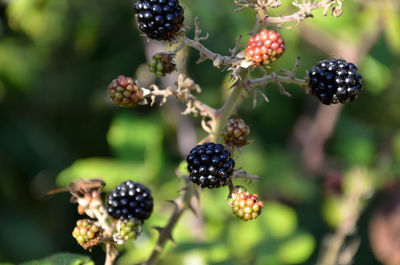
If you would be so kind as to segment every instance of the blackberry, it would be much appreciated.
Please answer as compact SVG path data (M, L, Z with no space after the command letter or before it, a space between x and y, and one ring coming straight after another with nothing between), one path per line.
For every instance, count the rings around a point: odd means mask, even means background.
M127 220L118 220L116 229L117 228L113 236L114 241L118 244L122 244L129 240L136 239L141 234L142 230L142 221L135 219L131 219Z
M235 165L235 161L232 159L229 151L224 149L223 145L209 142L199 145L198 145L191 150L189 155L187 156L188 170L190 174L190 179L193 183L197 184L202 188L206 187L209 188L215 188L229 184L228 183L229 179L233 172Z
M153 208L153 198L148 188L141 184L129 180L122 183L115 189L110 192L107 199L108 203L107 211L113 218L117 219L126 220L134 218L143 221L149 218L152 212Z
M179 30L183 24L184 18L184 9L179 4L179 0L144 0L136 2L134 9L138 23L139 29L148 37L152 39L161 40L171 40L174 36Z
M358 72L358 68L352 63L350 63L342 59L331 58L331 59L320 61L309 71L310 88L311 87L310 93L318 97L321 102L326 105L339 103L339 102L344 104L354 100L362 90L362 76Z
M257 218L261 213L263 206L263 202L258 199L258 194L251 194L240 189L232 193L232 200L229 204L232 209L234 214L240 219L247 221Z
M156 53L152 58L148 65L149 65L149 71L154 73L159 77L164 76L169 73L170 73L175 70L176 70L176 65L174 61L173 60L174 54L170 53Z
M124 75L120 75L115 79L108 85L109 95L113 102L121 107L135 107L143 98L143 93L142 91L133 79L129 77L125 77Z
M275 31L271 30L263 29L260 33L249 39L248 44L246 48L245 55L245 59L251 62L255 66L263 64L265 65L270 63L276 60L282 55L285 50L285 44L280 34Z
M100 235L100 227L94 224L91 220L87 219L81 219L76 222L76 226L73 231L72 234L73 236L81 246L85 249L86 249L95 245L99 242Z
M222 134L225 143L228 144L239 147L249 144L248 137L250 131L249 127L245 124L244 120L240 119L230 119L227 124L227 125Z

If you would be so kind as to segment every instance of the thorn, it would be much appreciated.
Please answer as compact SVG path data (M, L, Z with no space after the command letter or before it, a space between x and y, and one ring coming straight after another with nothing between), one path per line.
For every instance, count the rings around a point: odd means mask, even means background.
M165 201L172 204L176 207L178 207L178 206L175 200L167 200Z
M292 77L294 77L293 72L290 71L285 69L280 69L280 72L287 76Z
M201 53L200 57L196 62L196 64L199 64L203 62L207 59L207 56L206 56L202 54Z
M198 215L193 206L192 203L189 203L187 206L190 211L197 217L198 217Z
M177 191L177 192L181 192L189 190L188 189L188 187L186 186L182 188Z
M257 104L258 99L257 98L257 90L254 90L253 95L253 109L255 109Z
M166 230L165 227L153 226L154 227L150 227L158 231L160 235L158 236L163 236L160 234L165 233L166 233L166 237L170 240L173 246L175 247L177 246L176 242L173 238L170 231Z
M291 94L285 90L285 89L281 83L279 82L278 81L279 90L281 94L286 96L291 97Z
M199 201L200 200L199 193L197 189L195 189L193 194L195 198Z
M269 103L269 99L268 98L263 92L257 91L264 99L267 103Z
M172 236L171 233L169 233L168 238L171 242L174 248L178 247L177 246L177 243L176 242Z
M156 226L152 226L154 227L150 227L152 228L159 232L161 234L164 229L163 227Z

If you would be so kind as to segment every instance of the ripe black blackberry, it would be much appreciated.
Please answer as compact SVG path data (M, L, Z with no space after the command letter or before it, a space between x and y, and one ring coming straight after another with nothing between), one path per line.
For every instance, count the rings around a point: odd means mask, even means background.
M144 0L136 2L134 9L136 14L136 18L138 22L139 29L149 37L149 38L159 40L170 40L179 30L183 24L184 18L184 9L179 4L179 0Z
M149 218L152 212L153 208L153 198L148 188L141 184L129 180L122 183L109 193L107 200L108 204L107 211L113 218L117 219L128 220L134 218L136 218L143 221Z
M310 93L317 96L323 104L347 103L354 100L362 90L362 77L358 72L358 68L352 63L350 63L342 59L331 58L331 59L320 61L309 71L310 85L311 89Z
M199 185L200 187L215 188L226 185L233 172L235 165L235 161L231 157L230 152L224 149L223 145L209 142L199 145L198 145L191 150L189 155L187 156L188 170L190 174L190 180L194 183Z

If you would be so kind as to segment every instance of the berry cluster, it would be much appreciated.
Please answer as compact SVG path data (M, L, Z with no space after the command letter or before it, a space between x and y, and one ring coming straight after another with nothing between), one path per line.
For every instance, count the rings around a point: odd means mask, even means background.
M224 149L223 145L209 142L199 145L198 145L191 150L189 155L187 156L188 170L190 174L190 179L193 183L197 184L202 188L206 187L209 188L216 188L228 184L228 181L233 172L235 163L231 156L230 152Z
M222 134L223 138L224 138L224 142L231 145L240 147L248 144L248 136L250 132L249 128L242 119L230 119L227 124L227 125Z
M90 220L86 219L81 219L76 222L76 226L73 231L72 234L79 244L86 249L87 248L97 244L97 242L95 242L91 244L91 241L96 241L99 231L100 230L98 226L94 224Z
M143 98L143 92L138 86L132 78L121 75L115 79L108 85L109 95L113 102L121 107L135 107Z
M134 8L139 28L146 36L152 39L161 40L170 40L179 30L183 24L184 18L184 9L179 4L179 0L143 0L137 2Z
M173 60L173 54L169 53L156 53L152 58L149 64L149 71L154 73L159 77L164 76L169 73L170 73L176 69L176 65L174 61Z
M254 219L258 217L261 213L263 207L263 203L257 199L259 195L249 193L240 189L232 194L232 200L229 204L232 209L234 214L240 219L242 219L246 221Z
M331 58L331 59L320 61L309 71L310 86L311 88L310 93L317 96L322 103L325 104L347 103L354 100L362 90L362 77L358 72L357 67L352 63L350 63L342 59Z
M131 219L129 220L120 220L118 226L117 232L118 233L114 234L114 239L118 242L124 243L125 242L129 240L136 239L141 234L142 230L141 224L142 222L136 219Z
M118 219L128 220L134 218L143 221L149 218L152 212L153 208L153 198L148 188L141 184L129 180L124 182L118 186L108 194L107 200L108 204L107 211L113 218Z
M250 38L245 52L245 59L252 62L256 66L261 64L265 65L269 64L277 59L282 55L285 50L285 44L280 34L275 31L271 30L263 29L260 33Z

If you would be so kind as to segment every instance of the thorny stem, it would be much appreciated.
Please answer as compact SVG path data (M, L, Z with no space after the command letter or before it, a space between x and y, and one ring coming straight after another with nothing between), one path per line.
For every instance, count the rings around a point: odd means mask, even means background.
M343 220L340 224L332 238L327 243L326 249L324 251L322 256L317 264L318 265L334 265L338 264L346 237L350 235L355 232L356 224L360 214L363 209L362 201L369 195L370 197L371 189L366 176L366 172L361 170L353 172L354 176L357 180L358 185L352 189L349 193L345 195L343 205L345 205L345 215Z
M166 90L156 90L152 91L152 95L157 96L164 96L164 99L170 95L174 96L185 103L189 102L199 110L201 115L210 117L212 121L211 132L209 136L216 142L222 142L222 132L229 118L241 102L248 88L263 84L270 82L281 82L298 84L303 87L307 85L307 81L293 76L279 76L273 73L268 75L267 74L262 77L251 80L247 80L245 76L243 80L238 80L228 98L220 109L216 110L203 103L190 93L187 97L180 97L176 91ZM172 236L172 232L185 210L192 209L190 202L196 190L191 183L187 182L186 188L182 190L182 195L174 201L175 207L166 226L162 228L157 228L160 234L158 240L152 253L148 260L141 264L145 265L154 265L158 260L167 242L170 240L174 243ZM194 40L190 39L185 36L180 37L180 41L184 44L199 51L200 57L198 63L208 59L213 61L214 66L219 67L222 65L237 67L241 65L243 59L233 56L225 56L212 52L199 42L208 38L208 35L204 37L200 37L201 30L200 30L197 17L195 22L196 30ZM306 12L302 9L296 14L289 16L276 18L265 16L262 22L267 23L277 23L293 21L297 21L308 16ZM328 2L335 2L331 0L325 0L311 5L310 10L326 6ZM242 172L235 177L241 177L248 178L247 172ZM243 74L244 70L239 70L239 74ZM257 179L256 175L251 177Z
M242 86L239 82L233 89L233 90L224 104L218 111L217 109L216 117L213 122L212 127L212 131L213 137L215 142L220 143L222 142L222 133L225 126L229 118L232 114L236 108L241 102L245 91Z
M181 39L182 42L191 47L199 51L200 53L200 62L203 60L208 59L212 60L215 66L219 67L221 65L239 65L242 61L242 59L236 57L226 56L221 55L213 52L208 49L198 41L193 40L188 38L184 35Z
M180 95L178 91L173 89L164 89L162 90L153 90L151 93L152 96L161 96L165 98L171 95L175 97L182 102L186 104L190 103L192 105L197 108L200 112L201 117L202 116L208 116L212 119L215 115L216 110L204 103L199 100L193 95L189 93L185 94L185 96Z
M193 186L189 181L184 189L183 188L182 194L178 199L174 200L175 209L170 217L168 222L166 226L162 228L157 228L160 234L157 242L153 251L151 255L147 261L142 264L144 265L151 265L155 264L160 256L162 251L169 240L170 240L174 243L172 236L172 232L175 226L179 220L185 210L190 209L190 202L195 191Z
M113 265L118 255L118 250L113 242L107 242L106 245L106 254L105 265Z
M260 85L264 85L268 83L269 82L283 83L287 83L296 84L302 87L306 87L309 85L308 84L307 80L294 77L290 76L280 76L274 73L270 73L272 74L265 75L259 78L252 79L247 81L248 86L252 87Z
M273 17L265 16L262 20L263 23L270 24L279 24L283 23L294 22L294 21L299 22L304 19L309 17L313 17L311 11L316 9L323 8L324 8L324 15L326 15L329 9L336 1L334 0L323 0L321 1L317 2L311 1L309 2L305 2L301 4L297 3L293 4L298 7L300 10L297 12L293 14L285 16L279 16Z

